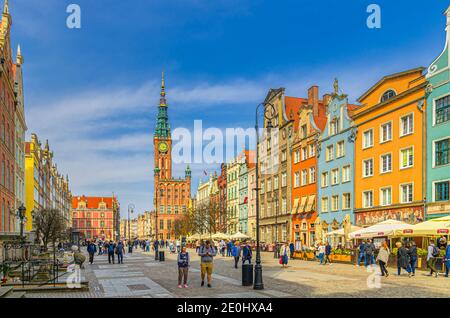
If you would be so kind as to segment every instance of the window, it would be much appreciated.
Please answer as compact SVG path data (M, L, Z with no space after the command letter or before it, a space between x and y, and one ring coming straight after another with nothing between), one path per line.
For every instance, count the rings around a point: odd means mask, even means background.
M326 161L330 161L334 159L334 145L329 145L331 146L327 146L326 151Z
M306 138L307 136L307 125L305 124L306 125L302 125L301 128L301 134L302 138Z
M411 203L413 200L413 185L411 184L403 184L405 185L401 185L401 203Z
M294 153L294 162L295 164L299 162L300 160L300 151L297 149Z
M341 141L337 143L336 156L336 158L343 157L345 155L344 146L344 141Z
M334 135L338 133L339 131L339 120L338 118L335 118L331 121L330 126L330 135Z
M392 203L392 192L391 187L380 188L380 205L384 206L391 205Z
M287 160L287 151L285 150L283 150L281 154L281 161L284 162Z
M387 90L382 96L381 99L381 103L385 102L390 99L391 99L396 96L396 95L395 91L391 90Z
M316 179L315 172L315 167L311 167L309 170L309 182L311 183L315 183Z
M363 134L363 149L365 149L373 146L373 129L372 129L365 131Z
M450 137L446 139L435 142L435 166L440 166L449 164L450 153L450 149L449 145L450 141Z
M368 177L373 176L373 159L368 159L363 161L363 177Z
M331 184L333 185L337 185L339 182L339 169L333 169L331 172Z
M283 172L282 175L282 183L281 181L282 185L280 186L285 187L286 187L287 181L287 176L286 172Z
M160 214L164 214L164 207L162 204L160 207Z
M278 180L278 176L275 176L274 179L274 185L273 189L276 190L277 190L279 185Z
M344 193L342 197L342 209L345 210L351 209L351 194L349 193Z
M328 197L323 197L321 200L321 211L324 212L328 212Z
M309 144L309 157L314 157L315 155L315 147L312 143L310 146Z
M412 167L414 162L413 163L414 159L413 148L412 147L405 149L401 150L400 155L400 168L402 169Z
M345 166L344 166L342 170L342 182L349 182L351 177L351 166L349 165Z
M284 215L287 211L287 201L285 197L283 198L282 199L282 212Z
M302 161L308 159L308 152L306 147L305 147L301 149L302 153L302 157L301 159Z
M303 171L302 169L301 182L302 186L307 185L307 171L305 168Z
M392 140L392 123L390 122L388 123L386 123L381 126L380 135L380 143L383 143Z
M380 171L380 173L384 173L391 172L392 170L392 155L390 154L386 154L381 156Z
M403 117L401 117L400 135L401 137L407 135L412 134L413 132L413 114L410 114Z
M448 201L450 200L449 195L449 191L450 181L445 181L443 182L439 182L435 183L435 201Z
M164 229L164 220L160 220L160 225L159 229L162 230Z
M363 194L363 207L365 208L369 208L373 207L373 191L364 191Z
M323 172L321 176L321 186L323 187L327 187L328 185L328 172Z
M435 123L438 124L446 122L450 120L450 95L449 95L435 101Z
M267 190L269 193L272 189L272 180L269 178L267 181Z
M300 186L300 174L299 172L295 172L294 175L294 187L296 188Z
M338 195L334 195L332 196L331 209L333 211L338 211L339 209L339 197Z
M179 212L179 207L177 204L174 208L174 214L178 214Z

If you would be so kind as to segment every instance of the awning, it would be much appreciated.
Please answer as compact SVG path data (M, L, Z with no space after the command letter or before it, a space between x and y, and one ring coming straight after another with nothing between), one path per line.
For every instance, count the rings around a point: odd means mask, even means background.
M393 236L396 231L405 229L410 227L411 225L400 221L394 220L388 220L381 222L374 225L354 232L349 234L350 239L354 239L371 238L376 237Z
M315 201L315 195L310 195L308 198L308 203L306 207L305 212L310 212L314 209Z
M303 196L301 200L301 202L299 206L298 213L303 213L304 211L307 199L307 196Z
M443 217L430 220L414 225L410 225L409 227L395 231L395 236L433 236L448 235L450 232L450 216Z
M344 228L342 228L337 230L336 230L326 233L325 236L344 236L345 234ZM362 229L362 228L357 226L351 225L350 233L357 231Z
M294 203L293 208L291 213L294 214L298 213L297 212L300 199L299 198L295 198L297 199L294 199Z

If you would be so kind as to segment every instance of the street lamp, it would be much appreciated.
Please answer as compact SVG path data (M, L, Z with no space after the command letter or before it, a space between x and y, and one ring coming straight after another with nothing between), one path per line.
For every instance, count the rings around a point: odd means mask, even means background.
M20 235L21 241L24 241L24 225L26 217L26 209L24 205L23 204L18 208L17 215L18 219L19 217L20 223Z
M131 236L130 224L131 222L130 217L130 213L133 214L135 206L133 205L135 204L130 203L128 206L128 234L129 238L128 245L128 252L131 253L132 253L132 249Z
M256 188L254 189L256 192L256 238L257 240L256 253L255 276L253 289L257 290L261 290L265 288L264 287L262 276L262 271L260 249L260 229L259 222L260 220L259 201L259 142L258 112L258 110L263 104L264 108L264 117L268 120L267 127L270 130L272 127L271 119L275 113L275 108L273 104L269 103L260 103L256 108L255 124L256 136L256 165L255 169L256 179Z

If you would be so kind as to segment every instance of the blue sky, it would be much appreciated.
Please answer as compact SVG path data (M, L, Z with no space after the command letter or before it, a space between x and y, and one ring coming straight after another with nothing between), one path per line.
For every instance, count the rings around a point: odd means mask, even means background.
M153 153L152 136L155 124L161 69L165 70L171 127L192 128L194 119L202 119L204 127L253 127L255 105L263 100L268 88L284 86L289 96L305 97L308 86L319 84L321 94L331 91L333 79L338 76L341 88L353 101L382 76L418 66L428 66L443 48L445 36L445 19L442 14L448 5L447 1L309 0L264 1L260 0L139 0L127 1L105 0L10 0L10 11L13 18L12 39L14 51L19 42L25 59L24 71L27 125L30 133L37 133L41 140L49 139L59 170L69 174L73 194L98 195L118 194L124 217L128 203L133 202L138 213L152 208L153 168ZM82 29L76 30L66 28L66 7L71 3L79 4L82 11ZM372 2L381 6L382 29L368 29L366 8ZM212 171L216 166L193 165L193 193L204 170ZM174 176L182 176L185 166L178 166L174 168Z

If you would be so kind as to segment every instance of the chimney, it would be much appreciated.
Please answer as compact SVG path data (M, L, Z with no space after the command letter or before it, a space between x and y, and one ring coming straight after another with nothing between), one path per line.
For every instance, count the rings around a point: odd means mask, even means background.
M319 90L317 85L314 85L308 89L308 105L312 106L313 108L313 114L314 116L318 116L319 112L318 105L319 107L318 94L318 90Z
M331 99L331 94L324 94L323 97L323 102L325 106L327 106Z

